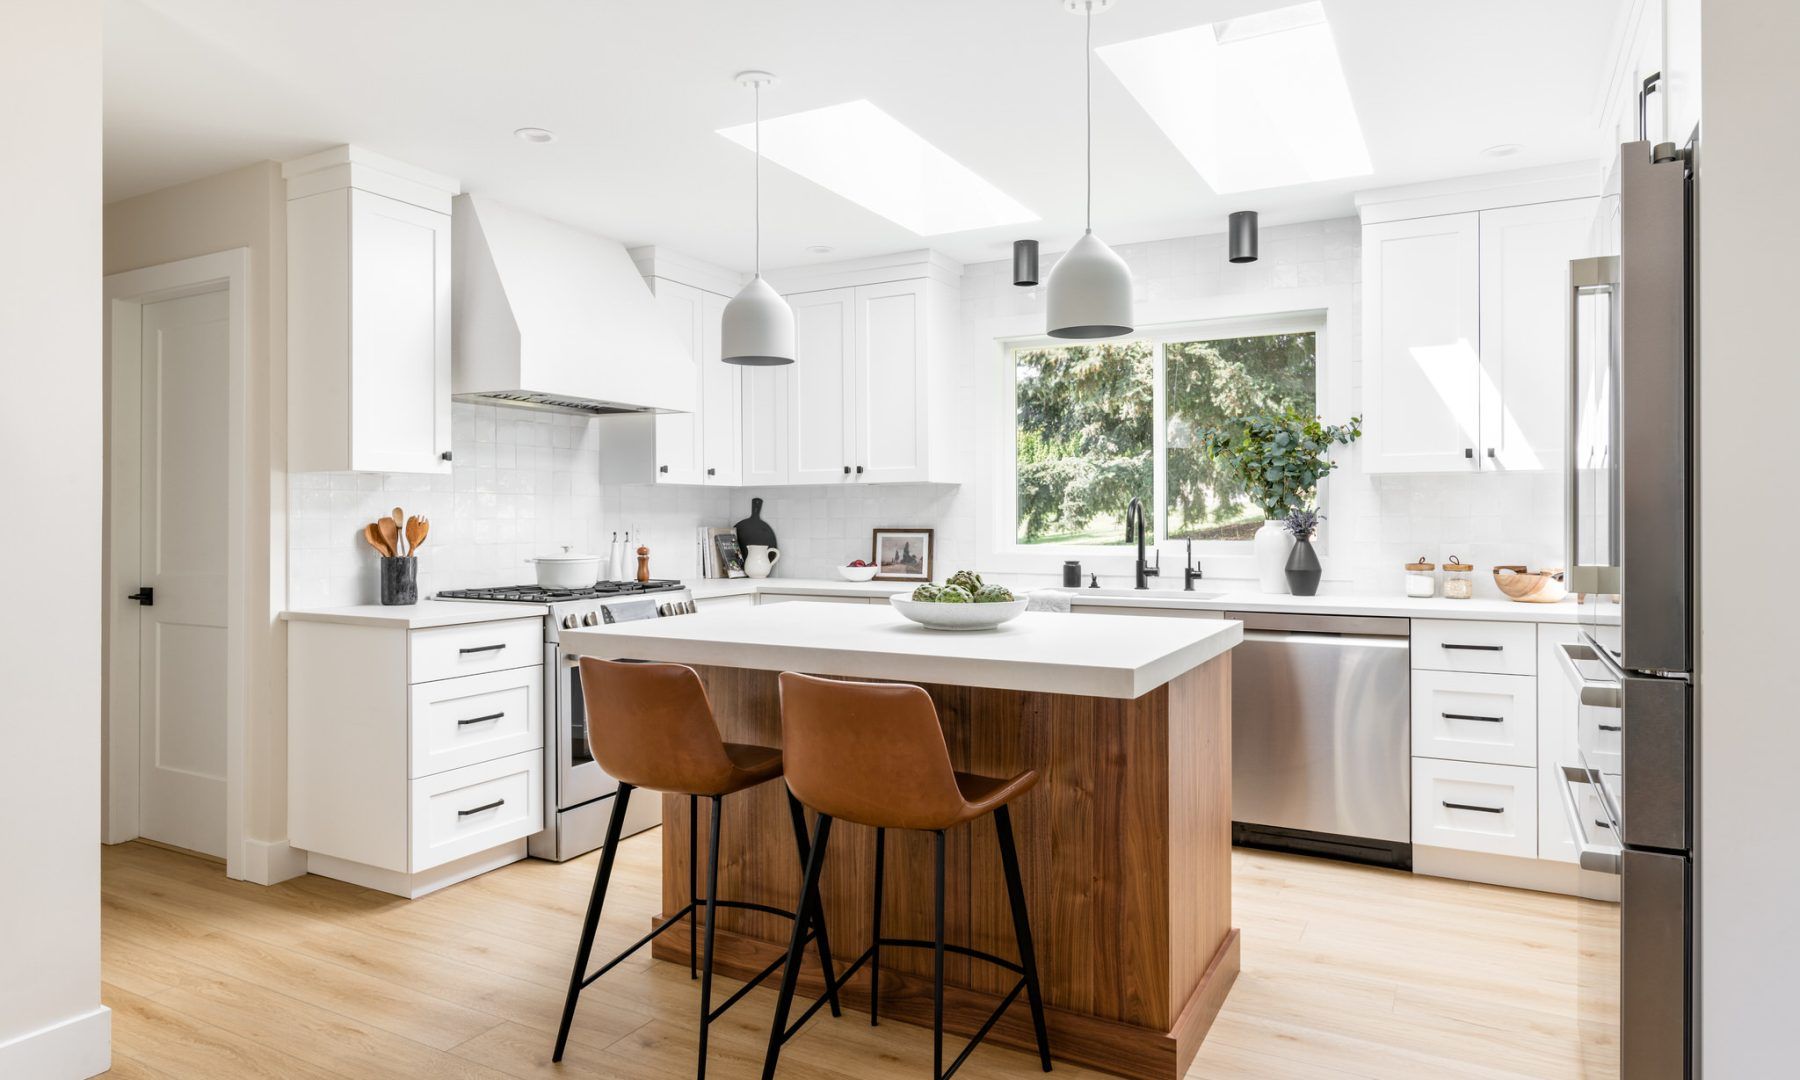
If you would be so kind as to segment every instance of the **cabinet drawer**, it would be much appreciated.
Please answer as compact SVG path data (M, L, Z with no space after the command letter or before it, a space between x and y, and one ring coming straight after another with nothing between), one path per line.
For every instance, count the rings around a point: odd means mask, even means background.
M1413 843L1534 859L1538 848L1538 797L1535 768L1417 758L1413 759Z
M454 677L543 664L543 622L540 616L515 620L451 626L410 631L410 682L415 684Z
M1412 667L1420 669L1518 675L1535 675L1536 627L1531 623L1449 620L1415 620L1411 624L1411 645Z
M414 780L411 784L411 872L415 873L536 833L542 829L543 755L539 749Z
M1535 767L1537 747L1536 679L1524 676L1420 670L1412 678L1412 752L1415 756Z
M542 747L543 669L541 665L418 684L410 688L410 776L417 778Z

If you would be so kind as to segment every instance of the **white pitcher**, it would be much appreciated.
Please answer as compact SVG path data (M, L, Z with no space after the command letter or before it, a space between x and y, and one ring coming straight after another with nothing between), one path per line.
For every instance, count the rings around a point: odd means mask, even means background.
M764 545L747 545L744 561L744 568L747 575L752 578L765 578L769 576L773 567L780 557L780 550Z

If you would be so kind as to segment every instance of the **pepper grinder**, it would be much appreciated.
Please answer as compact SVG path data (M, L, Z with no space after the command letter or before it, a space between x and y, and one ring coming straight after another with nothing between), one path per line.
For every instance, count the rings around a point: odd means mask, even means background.
M641 583L648 582L650 578L649 564L650 550L647 546L640 545L636 550L638 564L637 569L636 580Z

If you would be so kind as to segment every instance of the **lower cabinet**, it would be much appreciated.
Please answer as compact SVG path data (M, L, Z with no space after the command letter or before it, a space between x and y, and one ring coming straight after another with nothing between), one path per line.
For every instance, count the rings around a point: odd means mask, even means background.
M300 621L289 622L289 842L307 852L309 872L413 898L524 857L525 838L543 829L544 801L542 619L534 617L421 629L385 625Z
M1441 847L1534 859L1538 851L1538 803L1535 768L1415 757L1412 770L1413 844Z

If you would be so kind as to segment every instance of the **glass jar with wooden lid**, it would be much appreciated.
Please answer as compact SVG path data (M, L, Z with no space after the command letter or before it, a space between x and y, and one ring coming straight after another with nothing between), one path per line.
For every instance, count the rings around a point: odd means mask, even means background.
M1405 595L1410 598L1430 598L1436 594L1436 565L1426 561L1422 554L1417 561L1405 565Z
M1463 564L1458 557L1452 556L1442 565L1443 596L1448 599L1471 599L1474 592L1473 578L1474 566L1467 564Z

